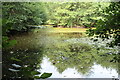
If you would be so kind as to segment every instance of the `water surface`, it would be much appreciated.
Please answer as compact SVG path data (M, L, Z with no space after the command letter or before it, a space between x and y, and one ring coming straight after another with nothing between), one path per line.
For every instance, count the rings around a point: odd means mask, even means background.
M118 76L118 74L116 70L111 68L105 68L98 64L94 63L94 64L91 68L90 72L86 74L82 74L79 72L74 68L69 68L65 69L62 73L59 73L57 69L49 60L49 58L45 57L44 57L42 61L41 66L42 70L41 68L39 71L44 73L45 72L50 72L54 74L50 77L53 78L117 78Z
M25 33L27 34L22 34L11 36L11 39L13 39L17 40L18 43L13 47L7 50L3 50L3 69L6 69L6 71L3 71L3 76L6 77L14 77L17 75L13 72L8 70L10 69L8 68L15 68L11 65L13 64L17 64L23 67L21 68L16 77L29 77L31 74L28 72L35 70L39 71L43 73L44 72L52 73L51 79L52 78L115 78L113 77L117 78L119 70L118 69L117 55L118 49L117 47L113 48L109 48L104 45L105 43L100 41L98 42L94 42L87 37L83 36L82 37L82 33L76 33L78 34L72 33L49 33L38 31L34 31L36 32Z

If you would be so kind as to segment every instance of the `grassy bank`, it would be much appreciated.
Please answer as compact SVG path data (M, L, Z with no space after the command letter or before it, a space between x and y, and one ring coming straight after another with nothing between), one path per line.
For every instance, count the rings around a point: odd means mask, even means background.
M49 30L49 32L62 33L70 33L77 32L75 33L87 32L85 31L89 29L87 28L53 28Z

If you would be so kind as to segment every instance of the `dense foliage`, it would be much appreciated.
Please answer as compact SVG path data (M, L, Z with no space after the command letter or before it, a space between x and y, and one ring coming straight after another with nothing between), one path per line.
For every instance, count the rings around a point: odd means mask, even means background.
M37 2L39 3L29 2L23 2L25 3L19 2L3 2L2 5L2 28L3 42L2 42L3 44L3 48L6 48L15 44L17 42L14 40L10 41L8 37L7 39L7 34L5 33L9 33L11 31L28 31L30 27L30 25L38 25L45 24L45 23L47 20L47 15L46 10L43 3Z
M3 5L2 10L3 8L3 20L2 18L3 26L2 24L3 30L3 35L6 35L6 32L9 32L9 30L15 30L20 31L24 30L24 31L29 29L29 25L38 25L47 24L51 24L55 26L70 27L92 27L94 26L98 28L95 30L89 30L89 35L95 35L93 34L100 35L98 36L104 38L108 38L111 36L115 38L113 45L115 44L116 46L119 41L119 27L120 23L119 19L120 11L119 6L120 8L119 2L113 3L89 3L81 2L75 3L77 2L53 3L40 3L26 2L22 3L16 2L9 2L11 3L5 2ZM106 11L105 9L106 7ZM110 7L107 7L108 6Z
M68 2L69 3L65 2L67 3L55 3L51 5L52 4L48 3L47 6L49 6L49 11L48 11L50 15L48 22L48 24L53 24L55 26L73 27L81 26L88 27L94 26L94 25L98 19L102 19L103 18L103 14L99 12L103 9L109 5L109 3L92 3L88 2L90 3L82 2L70 2L72 3Z
M115 39L111 42L110 46L119 45L120 45L120 2L113 2L109 5L110 6L106 8L103 12L105 16L105 19L103 20L99 20L96 25L97 28L94 30L90 29L89 31L90 33L89 34L90 36L97 35L97 37L103 38L103 40L107 38L108 39L113 38Z
M36 3L32 2L34 3L26 2L22 3L18 2L4 2L2 8L3 15L2 19L3 25L2 24L3 28L3 34L4 34L10 30L14 30L12 29L19 31L23 30L27 30L30 24L31 25L38 25L43 24L45 23L47 19L47 15L45 11L44 4L42 3Z

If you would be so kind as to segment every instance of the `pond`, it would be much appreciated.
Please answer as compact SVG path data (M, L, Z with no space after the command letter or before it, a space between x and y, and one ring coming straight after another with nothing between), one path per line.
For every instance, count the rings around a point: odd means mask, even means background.
M42 73L46 72L48 73L52 73L52 76L49 78L117 78L118 76L119 70L117 58L118 58L118 49L117 47L111 48L105 46L106 41L103 41L99 40L96 42L87 37L82 33L51 33L46 31L38 30L39 31L34 31L27 33L17 34L10 37L12 39L13 39L17 40L17 44L15 46L8 49L3 50L3 77L13 77L31 77L31 71L38 71ZM19 65L18 67L13 67L15 66L13 65ZM18 72L16 71L14 70L18 70ZM19 66L21 67L20 69Z

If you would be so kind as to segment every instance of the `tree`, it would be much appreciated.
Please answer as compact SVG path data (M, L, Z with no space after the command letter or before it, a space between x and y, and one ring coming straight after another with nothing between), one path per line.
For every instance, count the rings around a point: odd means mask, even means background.
M45 24L45 23L47 19L47 13L44 11L46 11L44 5L45 4L38 2L40 3L26 2L22 3L18 2L5 2L1 3L3 4L2 8L3 12L2 10L3 16L3 22L2 20L3 24L2 26L3 28L3 35L10 30L14 30L12 29L19 31L23 30L27 30L28 29L28 25L38 25Z
M102 20L102 19L97 22L96 26L97 26L95 30L91 29L88 31L89 36L91 36L98 35L95 37L99 37L104 39L102 40L107 39L113 38L114 39L110 44L111 47L115 45L116 45L120 46L120 39L119 41L120 37L120 2L110 2L112 3L108 6L110 7L107 7L104 11L103 9L104 16L105 14L105 19Z
M2 10L2 28L3 42L2 40L3 46L2 44L3 48L5 48L11 46L12 46L17 43L16 42L15 40L9 40L8 36L7 38L8 33L12 30L19 31L28 31L29 29L29 25L38 25L45 24L45 23L47 20L47 15L46 10L44 6L44 3L40 3L39 1L39 3L29 2L23 2L25 3L19 2L3 2L2 5L3 3Z
M80 26L84 26L88 27L93 26L96 21L101 18L102 18L102 13L100 13L101 10L105 8L105 7L109 5L109 3L93 3L77 2L68 2L64 3L55 3L51 5L52 7L52 12L54 13L50 14L53 16L50 18L49 17L48 24L53 24L57 26L59 25L67 27ZM51 13L51 11L47 11L50 13Z

